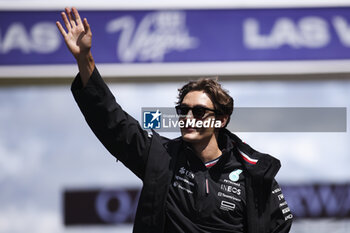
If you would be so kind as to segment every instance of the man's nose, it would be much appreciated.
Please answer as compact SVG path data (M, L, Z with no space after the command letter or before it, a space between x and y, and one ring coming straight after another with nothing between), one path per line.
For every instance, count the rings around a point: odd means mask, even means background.
M187 113L185 118L188 119L193 119L194 118L191 108Z

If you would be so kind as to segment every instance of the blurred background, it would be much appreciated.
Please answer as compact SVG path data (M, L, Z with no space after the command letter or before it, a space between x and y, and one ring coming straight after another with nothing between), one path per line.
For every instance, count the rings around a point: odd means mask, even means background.
M257 150L270 154L281 160L282 168L277 177L296 220L292 228L292 233L350 233L350 151L347 110L350 106L350 4L345 1L290 1L286 3L271 0L262 2L254 0L236 1L144 1L103 0L96 3L79 0L45 2L34 0L0 0L0 233L122 232L132 232L132 223L141 184L139 180L103 148L88 127L70 93L70 85L78 70L55 24L65 6L76 6L82 17L88 18L93 34L93 53L97 67L123 108L142 124L142 107L173 107L176 101L177 89L189 80L204 76L218 76L223 86L235 100L235 108L317 108L329 111L340 109L340 116L326 118L326 124L315 115L310 122L296 121L295 129L281 130L275 127L261 131L235 131L234 123L230 129ZM252 119L256 125L265 124L258 112ZM171 138L180 136L177 132L161 134ZM320 122L317 129L307 127L313 122ZM326 127L341 122L342 128ZM283 125L288 121L278 120Z

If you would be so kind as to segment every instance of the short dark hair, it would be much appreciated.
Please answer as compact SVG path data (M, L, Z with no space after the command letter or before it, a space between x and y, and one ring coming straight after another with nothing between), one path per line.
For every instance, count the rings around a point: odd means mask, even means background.
M189 82L179 89L178 98L177 104L181 104L184 98L189 92L194 91L202 91L207 94L213 103L214 107L217 112L217 115L224 115L228 116L227 124L224 126L226 127L230 120L230 117L233 111L234 105L234 101L232 97L228 93L228 91L222 88L220 83L218 83L217 78L200 78L200 79Z

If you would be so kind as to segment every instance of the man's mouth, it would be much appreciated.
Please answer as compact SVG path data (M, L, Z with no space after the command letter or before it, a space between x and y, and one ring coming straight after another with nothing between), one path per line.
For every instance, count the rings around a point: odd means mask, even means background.
M193 132L197 130L196 128L192 127L184 127L183 130L185 130L187 132Z

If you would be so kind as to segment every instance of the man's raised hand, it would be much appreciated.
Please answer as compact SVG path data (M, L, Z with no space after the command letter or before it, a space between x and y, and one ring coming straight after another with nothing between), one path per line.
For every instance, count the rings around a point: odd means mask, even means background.
M72 7L72 9L65 8L65 12L60 12L65 25L66 31L58 20L56 24L58 28L63 37L68 48L71 52L77 61L81 79L84 87L86 85L90 77L93 72L95 65L94 60L91 53L92 37L91 30L86 18L82 21L78 12L76 8Z
M91 47L92 35L91 30L86 18L82 21L78 12L76 8L72 7L73 9L65 8L65 12L61 12L61 15L66 28L66 31L58 20L56 24L58 28L63 37L68 48L76 59L78 61L80 58L87 57L90 52Z

